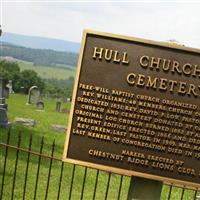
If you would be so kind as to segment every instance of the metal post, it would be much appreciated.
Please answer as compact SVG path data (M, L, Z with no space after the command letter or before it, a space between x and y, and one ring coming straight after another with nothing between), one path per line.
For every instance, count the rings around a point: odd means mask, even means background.
M161 196L162 187L163 183L159 181L156 181L143 178L137 177L132 177L131 180L128 196L127 200L160 200Z

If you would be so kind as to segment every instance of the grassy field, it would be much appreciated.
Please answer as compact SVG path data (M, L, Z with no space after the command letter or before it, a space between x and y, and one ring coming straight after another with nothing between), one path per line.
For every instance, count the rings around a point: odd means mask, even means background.
M20 126L13 123L10 139L10 143L13 145L17 145L18 141L18 133L21 132L21 142L20 146L24 148L28 148L29 138L31 134L33 138L32 145L32 150L38 152L40 151L40 145L42 137L44 137L44 144L43 153L50 155L53 141L55 140L55 149L54 156L58 158L62 157L65 135L64 133L58 133L49 129L50 124L57 124L66 125L68 120L68 115L65 113L59 113L55 112L56 101L54 100L44 99L45 107L45 112L37 112L34 105L26 105L26 95L12 94L8 100L8 115L11 122L14 122L15 117L31 118L37 120L37 125L33 128ZM28 154L26 153L19 152L18 166L16 170L16 179L14 176L17 153L17 150L9 149L8 153L3 199L11 199L11 193L13 186L13 180L15 179L14 199L21 200L23 195L24 189L25 174L26 170ZM39 170L39 177L37 183L38 163L40 158L34 155L30 155L30 160L26 190L26 199L29 200L34 199L34 194L36 194L36 199L44 199L46 193L48 176L50 163L50 159L45 158L41 158L41 164ZM61 161L53 161L51 170L50 183L48 190L48 199L53 200L57 199L62 164ZM63 176L60 188L60 199L68 199L72 177L72 171L74 165L65 163L63 167ZM84 167L76 166L75 171L72 194L71 199L75 200L80 199L83 184L85 168ZM97 170L92 169L88 169L85 184L83 199L88 200L92 199L93 195ZM98 182L96 194L96 199L99 200L106 198L105 197L109 174L105 172L100 172ZM113 200L117 199L120 181L121 176L111 174L110 185L108 193L108 200ZM130 177L124 177L122 187L120 199L125 200L128 192ZM0 184L1 184L5 152L5 148L1 146L0 163ZM171 199L174 200L181 199L182 189L176 188L174 187L171 194ZM194 200L194 191L186 190L184 196L183 200ZM0 129L1 142L5 143L7 139L7 129ZM169 186L163 186L162 199L164 200L168 199L169 190ZM64 103L61 108L70 109L70 103ZM36 186L37 184L37 193L36 191Z
M65 134L58 133L51 130L49 128L51 124L56 124L65 125L67 126L68 115L65 113L59 113L55 112L56 105L56 101L55 100L43 99L45 106L45 112L41 112L36 110L36 106L34 105L26 105L27 100L27 96L26 95L12 94L14 95L10 95L10 97L7 102L9 106L8 109L8 116L11 122L13 122L16 117L19 117L35 119L37 124L35 128L29 127L24 127L17 125L13 124L12 131L14 133L16 133L21 132L24 142L22 142L22 146L28 147L27 146L27 141L31 133L33 136L35 141L36 139L36 143L41 140L42 136L46 137L45 138L45 142L48 144L52 144L53 140L55 139L58 146L62 149L65 136ZM70 109L70 103L66 103L62 105L62 108ZM11 143L15 142L16 140L17 134L13 134L15 135L11 138ZM37 148L38 144L33 144L33 148ZM1 131L5 132L5 129ZM61 153L60 150L59 153Z
M41 78L50 79L50 78L61 79L68 79L70 77L75 75L75 68L74 68L70 66L66 66L66 68L58 68L45 66L37 65L39 66L34 66L33 63L29 62L22 61L18 61L21 71L22 70L28 69L36 71Z

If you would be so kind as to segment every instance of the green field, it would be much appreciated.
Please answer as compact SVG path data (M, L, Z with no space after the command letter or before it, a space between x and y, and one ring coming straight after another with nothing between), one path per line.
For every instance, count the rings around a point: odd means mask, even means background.
M59 151L57 151L57 155L61 157L65 136L65 134L58 133L51 130L49 128L51 124L58 124L67 126L68 116L66 113L59 113L55 112L56 104L56 100L44 99L43 99L45 106L45 112L41 112L36 110L36 106L34 105L26 105L27 99L27 95L15 94L11 94L7 102L9 106L8 107L8 115L9 119L13 124L12 130L13 136L11 139L11 143L15 143L16 144L17 137L17 133L21 132L24 142L22 142L22 146L28 147L27 146L27 142L29 138L30 135L33 134L34 139L36 142L36 144L33 143L33 147L37 150L39 145L38 144L38 140L39 142L44 135L45 138L45 143L49 145L52 144L52 143L55 138ZM14 124L14 120L17 117L36 119L36 127L32 128L33 127L25 127L17 125ZM70 103L62 103L62 109L65 108L69 110L70 108ZM1 129L2 133L6 133L6 129ZM49 151L49 147L47 150ZM5 139L4 136L3 139Z
M46 66L42 66L40 65L34 66L33 63L29 62L22 61L18 61L19 66L21 70L25 70L27 69L36 71L41 78L50 79L52 78L57 79L67 79L72 76L72 78L75 74L75 71L77 69L70 66L66 66L66 68L56 67Z
M13 126L11 131L10 144L17 146L18 140L18 133L21 132L21 142L20 146L24 148L28 148L29 137L32 133L33 140L32 145L32 150L39 153L41 140L44 136L44 144L43 153L50 155L53 141L55 140L55 149L54 156L58 158L62 158L63 149L65 137L65 134L52 131L49 128L50 124L57 124L66 125L68 120L68 115L65 113L59 113L55 112L56 100L44 99L43 100L45 104L45 112L36 111L35 105L26 105L27 95L12 94L8 100L8 115L11 122L13 122ZM3 199L11 199L11 192L13 187L14 173L17 153L16 150L9 149L8 154ZM28 154L19 152L19 157L16 178L14 194L14 199L21 200L23 195L25 174ZM26 194L26 199L30 200L34 198L39 157L31 154L29 167ZM40 167L36 199L44 199L46 188L47 190L47 179L49 171L50 160L46 158L41 158L41 163ZM48 193L48 199L53 200L57 198L61 168L61 161L53 161L52 163L50 183ZM64 164L63 177L61 183L60 199L68 199L70 187L73 165L71 164ZM76 166L72 195L71 199L76 200L80 198L85 169L84 167ZM92 199L97 171L93 169L88 169L86 179L83 199L88 200ZM104 172L100 172L97 188L96 199L100 200L105 198L106 189L108 181L108 173ZM119 190L120 176L113 174L111 174L110 185L108 193L108 200L113 200L117 199L118 191ZM31 118L36 120L37 124L35 128L25 127L14 124L14 118L16 117ZM125 200L128 192L130 177L124 177L122 187L121 200ZM181 199L182 189L173 187L171 195L171 199L174 200ZM0 184L1 184L5 151L5 147L1 147L0 162ZM183 200L190 200L194 199L194 191L186 190L184 196ZM1 142L5 143L7 139L7 129L0 129ZM164 185L162 196L163 200L168 199L169 187ZM70 103L63 103L62 108L70 109Z

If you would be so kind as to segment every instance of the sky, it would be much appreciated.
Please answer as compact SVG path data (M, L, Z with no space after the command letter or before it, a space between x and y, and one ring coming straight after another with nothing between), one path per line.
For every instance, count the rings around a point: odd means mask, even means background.
M1 0L1 17L0 21L4 32L9 32L27 35L62 39L77 42L81 42L81 40L83 29L90 29L98 31L113 33L158 41L162 41L175 40L186 46L200 49L200 0L194 1L189 0L185 1L176 0L172 1L122 1L118 0L112 1L70 1L48 1L44 0L42 1L34 0L30 1L26 0L22 1L12 0Z

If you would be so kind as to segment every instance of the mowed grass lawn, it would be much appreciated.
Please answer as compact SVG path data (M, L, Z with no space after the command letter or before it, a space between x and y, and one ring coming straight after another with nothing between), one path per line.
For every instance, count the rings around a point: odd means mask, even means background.
M44 66L38 65L34 66L33 63L24 61L18 61L19 66L21 70L25 70L27 69L36 71L41 78L50 79L52 78L57 79L68 79L70 77L74 77L76 69L75 67L70 66L66 66L66 68L53 67L49 66Z
M49 171L51 163L49 158L41 158L35 155L30 155L29 160L27 184L25 188L25 176L27 167L28 153L19 152L17 156L17 151L13 149L9 149L7 158L5 178L4 182L3 199L11 199L13 187L14 188L13 199L19 200L23 199L24 188L26 190L25 195L25 199L30 200L35 198L39 200L45 198L46 193L48 194L47 199L53 200L57 199L60 186L60 199L68 199L69 197L72 178L72 173L74 165L66 163L63 166L62 180L60 178L62 166L62 162L54 160L52 162L51 172ZM41 140L44 136L44 146L42 152L51 156L52 144L55 139L55 146L54 157L62 158L65 137L64 133L55 132L49 129L50 124L54 124L67 125L68 118L68 114L55 112L56 100L44 99L45 107L45 112L36 111L36 107L33 105L26 105L27 97L26 95L12 94L8 100L8 116L11 122L14 122L15 117L31 118L36 120L38 124L34 128L17 125L13 123L10 138L10 144L14 145L18 145L18 134L21 133L21 140L20 147L28 148L30 135L32 135L32 150L36 152L40 152ZM80 199L83 188L84 175L85 171L85 167L76 166L75 171L73 184L71 198L75 200ZM83 199L88 200L93 199L97 170L92 169L88 169L86 174ZM109 176L108 172L100 172L98 178L98 182L96 190L96 200L106 199L105 198ZM111 176L107 199L109 200L113 200L117 199L119 192L119 188L121 176L113 174ZM122 188L120 196L120 200L125 200L127 196L130 181L130 177L123 177ZM5 147L1 147L0 162L0 184L2 184L2 178L5 156ZM181 199L182 189L173 187L171 195L171 199L174 200ZM194 191L186 190L183 199L187 200L194 199ZM1 142L5 143L7 139L7 129L0 129ZM168 199L169 190L169 186L164 186L162 194L162 200ZM62 108L70 109L70 103L63 103ZM49 172L50 176L49 187L47 187L48 177ZM15 167L17 161L17 169ZM16 178L15 175L15 168L16 170ZM18 161L16 159L18 155Z
M59 133L51 130L50 127L51 124L58 124L62 125L67 126L68 117L68 113L61 113L55 112L56 104L56 100L43 99L45 107L45 111L37 111L35 105L26 105L27 99L27 95L15 94L11 94L7 101L8 105L8 117L11 122L13 122L12 131L11 144L16 144L17 138L18 133L21 132L22 142L22 147L27 147L28 143L29 137L32 133L34 139L33 143L33 147L37 151L39 146L38 142L45 136L45 143L48 145L52 144L52 143L55 138L57 146L62 150L63 146L65 137L65 133ZM28 118L36 120L36 126L32 128L33 127L26 127L14 124L14 119L17 118ZM62 108L66 108L66 109L70 110L70 103L62 103ZM6 132L5 128L0 130L4 133L2 138L5 139L4 135ZM62 152L59 151L58 156L60 156Z

